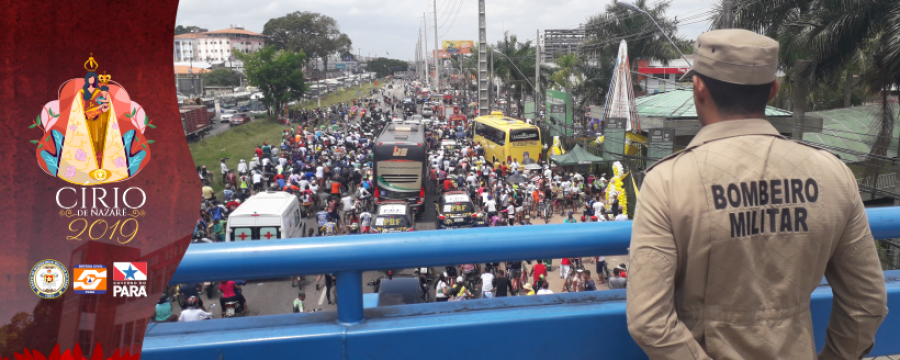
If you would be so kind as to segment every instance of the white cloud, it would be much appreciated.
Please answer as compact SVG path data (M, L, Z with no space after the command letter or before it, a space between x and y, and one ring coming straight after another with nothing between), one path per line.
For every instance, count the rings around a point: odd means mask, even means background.
M429 50L434 47L434 18L432 7L434 0L415 1L411 0L336 0L322 1L300 0L259 0L250 2L245 0L180 0L176 25L194 25L214 30L227 28L232 24L243 25L247 30L261 32L267 20L296 11L309 11L318 12L335 18L341 28L352 40L354 49L364 55L385 56L385 52L390 52L393 58L410 59L414 57L417 32L422 25L422 12L427 12ZM536 30L574 28L591 16L603 12L609 1L567 0L550 1L542 0L486 0L487 40L492 43L500 39L506 30L522 39L534 39ZM476 40L478 33L478 0L437 0L439 40ZM680 14L686 16L696 14L713 5L715 0L673 0L668 13L670 18ZM692 39L709 28L707 22L679 27L680 33Z

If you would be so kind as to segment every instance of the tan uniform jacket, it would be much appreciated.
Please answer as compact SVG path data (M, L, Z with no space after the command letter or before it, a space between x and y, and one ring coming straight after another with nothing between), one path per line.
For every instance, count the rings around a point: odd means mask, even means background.
M768 121L760 119L721 122L704 127L685 150L652 166L641 188L631 244L627 311L629 332L651 359L816 359L816 354L809 308L811 294L825 275L833 290L834 302L825 345L819 359L858 359L872 349L876 330L887 313L883 274L854 177L850 170L832 154L781 137Z

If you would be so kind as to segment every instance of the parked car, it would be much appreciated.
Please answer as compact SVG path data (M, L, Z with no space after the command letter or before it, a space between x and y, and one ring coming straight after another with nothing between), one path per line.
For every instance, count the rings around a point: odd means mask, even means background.
M251 121L251 116L247 113L237 113L232 116L229 122L230 126L234 126L243 124Z
M422 114L422 116L429 119L431 118L433 114L433 110L430 109L426 107L423 107Z
M220 120L221 123L229 123L229 122L234 115L238 113L238 111L236 110L223 110L222 113Z

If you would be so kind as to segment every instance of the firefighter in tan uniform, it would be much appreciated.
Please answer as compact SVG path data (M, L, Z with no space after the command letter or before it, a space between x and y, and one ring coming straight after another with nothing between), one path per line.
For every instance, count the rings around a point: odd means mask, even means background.
M887 313L884 278L854 177L850 170L832 154L785 138L764 118L765 105L776 93L780 83L775 79L778 42L746 30L732 29L707 32L697 38L693 68L684 78L692 79L694 100L702 128L686 149L651 166L642 187L632 235L627 303L628 331L651 359L815 359L816 353L809 307L811 294L825 275L835 296L824 348L818 359L859 359L873 348L875 332Z

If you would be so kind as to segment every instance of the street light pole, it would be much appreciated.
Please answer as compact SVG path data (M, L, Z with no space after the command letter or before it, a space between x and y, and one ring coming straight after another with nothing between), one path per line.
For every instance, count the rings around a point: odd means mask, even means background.
M668 35L658 24L655 20L650 14L631 3L626 2L622 1L616 1L616 5L624 8L629 10L645 14L654 24L666 38L673 46L676 50L687 63L688 65L692 67L692 64L681 51Z

